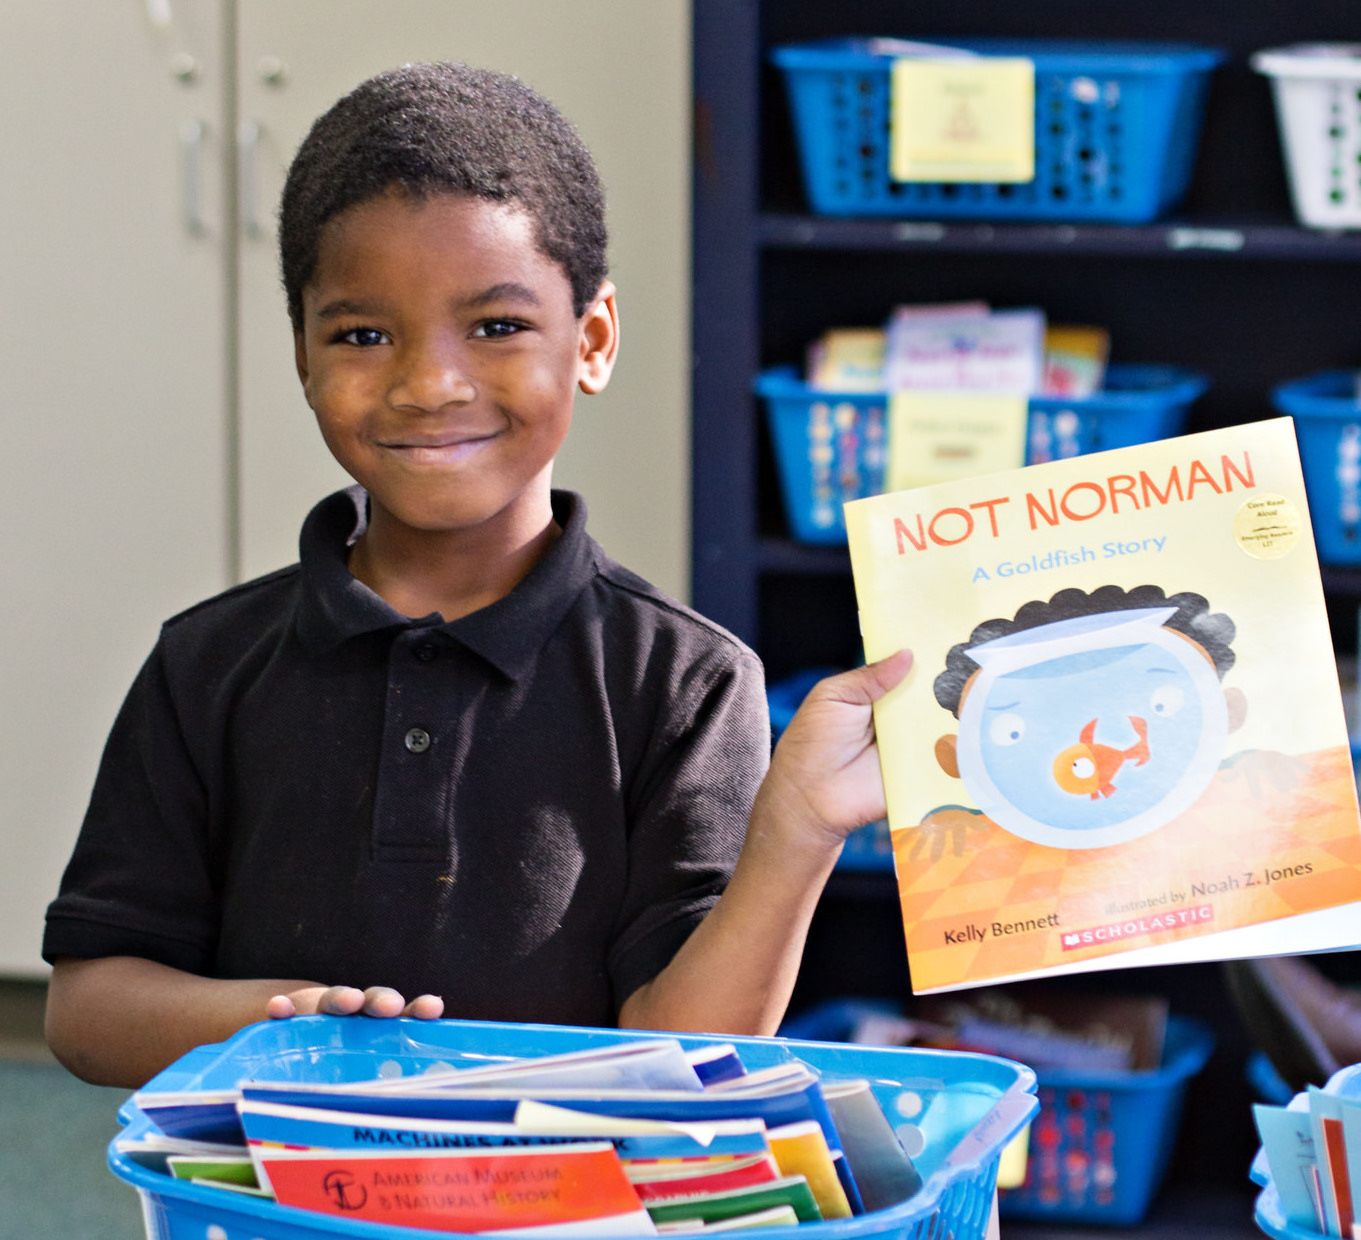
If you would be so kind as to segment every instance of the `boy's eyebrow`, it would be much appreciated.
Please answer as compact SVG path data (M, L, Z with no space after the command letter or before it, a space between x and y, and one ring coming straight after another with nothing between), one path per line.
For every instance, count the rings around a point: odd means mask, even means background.
M318 308L316 312L316 318L324 320L348 316L362 316L375 313L375 307L370 303L342 298L338 298Z
M501 301L514 301L536 306L541 304L539 297L527 286L513 281L498 283L468 298L465 304L471 308Z
M531 288L517 282L510 281L496 284L468 297L464 303L467 308L476 308L493 303L509 301L535 306L541 305L541 300ZM320 321L349 316L361 316L376 313L378 309L373 303L341 297L333 300L316 309L316 316Z

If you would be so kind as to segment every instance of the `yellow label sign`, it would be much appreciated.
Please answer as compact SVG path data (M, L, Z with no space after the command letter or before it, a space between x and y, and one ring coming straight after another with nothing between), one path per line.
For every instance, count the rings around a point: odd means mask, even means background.
M890 176L897 181L944 182L1026 182L1034 180L1034 64L1025 58L982 58L933 60L897 58L891 67L890 143Z
M1265 560L1278 559L1293 550L1299 542L1303 523L1298 509L1284 496L1269 493L1255 496L1244 502L1234 516L1233 533L1238 546L1252 558Z
M1024 463L1028 405L1026 396L929 391L901 391L890 395L886 489L894 491L1018 468Z

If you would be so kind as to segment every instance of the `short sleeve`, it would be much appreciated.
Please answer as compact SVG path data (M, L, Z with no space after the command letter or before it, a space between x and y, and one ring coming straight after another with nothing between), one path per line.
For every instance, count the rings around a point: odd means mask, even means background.
M607 960L617 1010L634 991L662 971L722 893L742 848L751 807L770 760L770 735L762 666L754 654L727 637L702 660L679 675L629 794L630 833L628 878L619 928Z
M65 956L89 958L131 954L195 973L210 972L216 943L217 899L210 877L206 793L180 727L165 670L163 641L142 667L123 704L106 744L87 812L57 897L48 908L42 955L50 962Z

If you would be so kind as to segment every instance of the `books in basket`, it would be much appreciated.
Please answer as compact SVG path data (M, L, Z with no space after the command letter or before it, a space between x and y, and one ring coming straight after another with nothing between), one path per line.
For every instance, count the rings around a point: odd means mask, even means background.
M361 1220L456 1231L502 1231L549 1236L733 1229L849 1216L865 1209L855 1170L859 1164L875 1207L906 1201L922 1186L866 1080L838 1081L835 1092L854 1139L855 1156L847 1154L818 1074L796 1058L748 1074L732 1046L718 1046L694 1057L694 1088L646 1087L537 1086L536 1082L560 1080L561 1056L456 1072L443 1066L415 1077L347 1083L242 1081L237 1090L204 1094L204 1109L221 1132L220 1108L231 1103L239 1145L165 1135L138 1142L138 1156L164 1164L167 1173L219 1191L269 1196L284 1204ZM138 1103L180 1131L192 1127L193 1092L168 1095L142 1091ZM877 1120L845 1110L843 1094L878 1112ZM639 1063L638 1044L621 1044L620 1062ZM600 1065L603 1080L614 1079L609 1065Z
M917 656L908 677L875 710L913 987L919 993L1100 968L1318 950L1354 945L1361 892L1361 838L1348 740L1293 429L1286 418L855 501L845 511L866 656L873 661L907 645Z

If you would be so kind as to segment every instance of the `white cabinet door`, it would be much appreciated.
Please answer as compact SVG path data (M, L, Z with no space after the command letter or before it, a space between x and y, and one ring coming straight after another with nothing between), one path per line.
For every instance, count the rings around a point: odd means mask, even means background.
M5 597L0 630L0 974L39 974L43 918L76 834L107 728L163 617L226 585L226 525L219 152L222 148L219 10L216 0L92 3L80 0L0 1L5 31L0 57L0 420L5 436L0 462L0 575Z
M278 282L273 219L285 166L315 116L364 78L385 68L416 60L454 59L514 73L556 102L580 129L600 164L609 199L612 275L620 289L622 348L616 375L604 395L578 400L576 423L562 454L554 482L582 491L589 501L591 530L611 554L676 595L685 591L688 572L688 452L689 0L522 0L512 6L449 0L239 0L241 119L259 141L245 182L254 184L255 236L243 238L241 322L242 537L244 574L248 577L293 561L300 520L315 499L346 481L320 441L294 375L291 335Z

